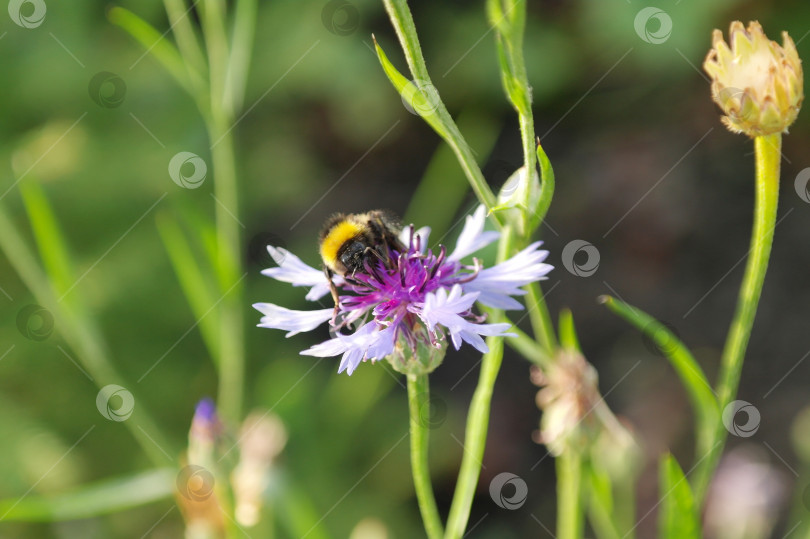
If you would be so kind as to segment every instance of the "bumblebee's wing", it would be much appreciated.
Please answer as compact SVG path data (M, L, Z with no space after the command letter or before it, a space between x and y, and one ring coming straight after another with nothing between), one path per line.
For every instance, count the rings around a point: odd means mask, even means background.
M401 222L398 216L392 211L385 209L381 209L368 212L369 220L369 226L374 228L384 244L389 248L401 253L407 249L400 240L399 235L402 229Z

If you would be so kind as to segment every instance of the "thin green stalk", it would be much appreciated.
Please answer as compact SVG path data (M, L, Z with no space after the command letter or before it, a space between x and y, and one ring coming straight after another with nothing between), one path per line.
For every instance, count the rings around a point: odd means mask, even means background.
M576 539L583 536L584 514L584 506L582 502L583 466L583 459L580 453L568 450L556 457L558 510L557 514L557 539Z
M212 151L216 205L216 223L218 243L218 272L222 293L233 288L222 300L220 314L220 350L218 366L220 378L218 404L223 415L234 422L241 420L245 364L242 301L242 284L236 284L241 278L240 239L239 223L236 219L239 213L237 180L233 140L228 131L229 126L209 125L209 135L214 145Z
M535 338L545 350L548 355L553 355L553 351L557 348L557 341L552 320L540 286L538 282L534 282L527 285L528 293L528 313Z
M781 151L781 134L776 134L756 137L754 141L756 166L756 197L753 227L749 255L736 309L723 352L717 391L721 412L736 397L746 349L750 336L769 260L773 239L777 212ZM714 448L696 472L695 497L699 505L703 499L708 483L720 457L728 433L721 421L717 427Z
M446 528L445 539L457 539L463 537L468 521L473 499L480 474L485 447L489 421L491 400L496 379L503 359L504 337L489 337L486 342L490 350L483 355L478 382L470 404L465 432L464 451ZM507 225L503 231L499 242L497 259L499 262L507 258L513 246L513 235L511 227ZM507 322L502 310L488 310L489 321L496 323Z
M443 528L436 504L430 477L429 462L429 434L428 425L422 414L429 413L430 400L429 391L429 382L427 374L408 374L407 379L410 419L410 446L412 473L418 504L426 532L429 539L440 539L443 535Z
M487 341L490 350L483 357L479 380L470 405L466 427L463 458L448 519L445 539L457 539L463 537L468 521L472 503L479 477L486 442L493 389L503 358L503 337L490 337ZM493 318L492 322L500 322L503 320Z
M488 208L494 207L496 203L496 198L489 187L471 150L442 101L438 100L435 110L448 134L443 137L453 150L479 201ZM398 37L411 73L414 78L421 83L433 86L424 60L411 13L405 0L384 0L384 5ZM501 222L498 216L494 214L493 218L500 227Z

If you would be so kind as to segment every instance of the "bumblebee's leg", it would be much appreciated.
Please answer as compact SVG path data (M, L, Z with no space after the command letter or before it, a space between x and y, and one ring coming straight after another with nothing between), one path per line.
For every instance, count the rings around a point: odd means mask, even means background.
M337 288L332 279L333 272L328 268L324 266L324 272L327 279L329 283L331 294L335 305L333 314L331 322L331 326L334 327L337 322L337 317L339 309L339 297L338 293Z

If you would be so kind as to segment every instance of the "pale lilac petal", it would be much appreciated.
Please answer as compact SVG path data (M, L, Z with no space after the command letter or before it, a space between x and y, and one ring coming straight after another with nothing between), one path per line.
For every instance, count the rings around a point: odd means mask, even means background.
M481 292L477 302L494 308L505 309L522 309L521 304L509 296L523 295L527 292L520 287L532 282L545 279L547 274L554 267L543 262L548 255L548 251L538 249L542 242L535 242L511 258L493 267L480 270L475 278L463 284L464 292Z
M455 250L446 258L452 261L459 261L468 255L477 251L496 240L497 240L500 234L496 231L483 231L486 215L486 208L480 204L473 214L466 217L465 225L458 239Z
M315 301L330 293L329 283L323 271L313 268L305 263L299 258L285 249L268 246L268 251L279 266L262 270L262 274L280 281L289 283L296 287L305 286L312 287L305 297L310 301ZM340 286L344 283L340 276L333 276L336 286Z
M430 293L426 294L424 303L421 307L421 313L417 312L431 331L438 324L450 327L465 320L459 315L469 311L479 294L475 292L463 295L461 286L455 284L448 294L447 290L442 288Z
M428 246L429 237L432 229L428 226L425 226L414 230L414 246L416 246L417 236L419 239L420 252L424 253ZM410 226L405 226L399 234L399 238L403 245L407 247L411 240Z
M375 361L381 359L393 351L393 340L391 336L393 332L386 330L379 330L375 322L371 322L362 326L351 334L347 335L338 333L334 338L330 339L301 352L301 355L308 355L318 357L329 357L342 354L338 373L347 372L350 376L361 362L367 360ZM386 341L391 342L389 346Z
M286 337L290 337L298 333L312 330L328 320L332 317L333 309L327 309L311 311L302 311L292 310L269 303L257 303L252 306L264 315L257 326L288 331Z

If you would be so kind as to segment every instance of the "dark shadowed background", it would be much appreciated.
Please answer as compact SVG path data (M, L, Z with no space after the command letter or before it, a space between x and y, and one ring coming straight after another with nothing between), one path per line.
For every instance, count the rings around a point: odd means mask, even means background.
M724 129L701 68L713 27L727 30L730 20L758 19L771 39L788 30L805 60L810 58L810 5L805 1L677 1L658 4L673 26L664 36L654 20L639 34L633 22L647 2L618 0L530 1L525 51L538 135L555 169L558 190L542 232L554 269L544 287L552 314L571 307L585 354L599 371L601 391L614 411L631 425L643 446L646 468L638 483L639 537L654 534L657 456L670 449L688 471L694 462L691 410L683 389L666 360L635 331L595 302L597 295L609 293L639 307L666 323L690 346L713 381L743 270L753 207L753 143ZM271 262L263 247L267 242L285 246L316 267L319 225L333 212L389 208L453 245L463 217L476 204L460 168L431 128L405 108L372 53L372 31L397 67L405 63L380 2L355 0L334 13L327 1L261 1L244 115L236 126L246 284L247 408L272 409L286 424L290 439L279 464L284 480L305 496L329 533L344 538L365 517L380 519L393 537L419 537L422 530L409 472L406 395L401 378L382 365L361 365L353 376L337 375L337 360L300 357L297 352L328 336L326 331L284 339L282 332L255 328L259 316L248 303L266 301L306 309L303 292L259 275ZM22 182L39 182L51 202L83 279L71 293L82 293L108 340L124 386L136 385L143 396L137 405L152 411L178 448L184 445L196 401L216 394L216 375L155 226L160 216L192 211L213 219L212 174L199 189L181 189L167 174L169 159L186 150L210 160L209 142L194 104L150 55L106 18L107 1L47 1L47 17L41 26L26 30L0 12L0 163L0 196L21 230L30 230L15 181L30 167ZM0 498L65 491L80 484L149 467L148 460L121 424L103 419L95 406L98 389L73 363L58 326L44 341L26 338L17 327L18 314L35 300L4 256L0 258ZM794 420L810 401L810 286L810 196L799 174L810 167L810 121L805 110L784 140L781 197L773 255L738 394L759 409L762 423L753 437L730 437L727 452L745 445L778 481L776 537L810 515L801 495L810 478L800 439L810 436ZM433 81L476 153L494 190L522 163L517 120L503 94L493 42L481 2L416 2L411 5ZM527 362L508 350L494 394L489 439L470 525L473 537L544 537L555 527L554 460L531 439L540 419ZM447 408L432 436L432 469L440 510L447 514L461 455L466 409L477 379L478 353L468 347L450 353L432 377L436 396ZM174 503L168 500L116 515L52 525L0 523L2 537L177 537L184 526L176 510L149 531ZM491 478L503 472L515 473L529 485L527 503L512 512L495 504L487 491ZM562 248L578 238L595 246L599 269L585 278L564 267ZM99 72L110 72L125 83L119 104L99 106L90 83ZM163 31L169 27L159 0L120 2Z

